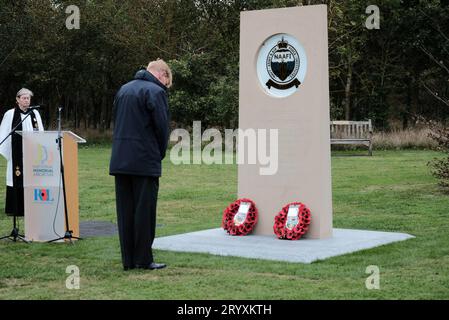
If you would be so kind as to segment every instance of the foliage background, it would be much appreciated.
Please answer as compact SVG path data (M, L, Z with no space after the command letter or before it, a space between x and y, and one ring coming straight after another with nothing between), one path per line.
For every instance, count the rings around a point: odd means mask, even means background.
M124 1L114 0L96 1L22 0L16 1L0 0L0 105L2 114L14 105L16 92L22 87L27 87L35 92L34 104L45 104L44 117L46 128L56 127L57 106L64 106L64 126L73 129L95 130L101 133L112 128L112 103L115 93L122 84L130 80L136 71L151 60L159 57L168 60L174 71L175 84L170 94L173 126L189 128L194 120L201 120L204 127L237 128L238 121L239 24L241 11L315 4L328 4L331 118L354 120L373 119L377 131L407 128L414 125L414 115L420 115L443 122L449 118L449 87L448 77L449 49L449 0L404 1L398 0L380 0L375 2L381 10L380 30L369 30L364 26L367 18L366 8L373 1L323 0L201 0L138 0ZM80 29L68 30L65 23L70 14L65 11L69 5L78 5L81 14Z

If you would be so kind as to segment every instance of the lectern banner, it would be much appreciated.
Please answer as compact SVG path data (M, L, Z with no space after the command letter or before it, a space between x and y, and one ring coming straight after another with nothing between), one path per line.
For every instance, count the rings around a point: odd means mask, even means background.
M58 147L58 132L22 132L23 140L24 185L25 232L25 237L30 241L46 241L54 239L64 235L65 230L64 205L64 200L61 175L60 170L60 155Z
M58 136L58 132L23 132L23 153L24 175L24 187L32 186L35 187L43 186L50 187L48 186L58 187L60 184L60 167L58 143L57 140Z
M27 240L32 241L47 241L64 236L65 228L64 224L65 220L64 215L64 200L62 188L45 186L43 187L36 186L36 187L24 187L25 211L25 235Z

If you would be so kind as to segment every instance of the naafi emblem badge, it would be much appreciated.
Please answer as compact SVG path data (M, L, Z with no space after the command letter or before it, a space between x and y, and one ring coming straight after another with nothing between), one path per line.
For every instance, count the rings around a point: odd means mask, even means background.
M268 94L275 97L286 97L296 92L304 81L307 69L307 56L304 48L296 38L286 33L273 35L263 42L259 50L257 62L257 73L261 85Z
M272 48L268 55L266 63L268 73L270 77L266 84L269 90L272 87L281 90L289 89L294 85L297 89L301 82L296 77L298 73L301 62L297 50L282 37L281 41L278 42L277 45Z

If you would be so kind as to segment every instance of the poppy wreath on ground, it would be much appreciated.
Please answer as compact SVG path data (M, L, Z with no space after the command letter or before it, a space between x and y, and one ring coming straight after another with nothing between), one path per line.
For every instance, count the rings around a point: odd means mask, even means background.
M231 235L243 236L249 234L253 229L257 222L258 218L258 211L255 204L252 200L246 198L242 198L237 200L229 205L223 212L222 227ZM239 212L239 209L242 203L248 203L249 207L246 213L242 212Z
M307 231L309 225L311 221L311 217L310 210L303 203L299 202L292 202L283 207L281 211L276 215L273 228L274 232L279 239L297 240L301 238ZM292 216L288 217L289 208L292 206L298 206L298 212L296 217Z

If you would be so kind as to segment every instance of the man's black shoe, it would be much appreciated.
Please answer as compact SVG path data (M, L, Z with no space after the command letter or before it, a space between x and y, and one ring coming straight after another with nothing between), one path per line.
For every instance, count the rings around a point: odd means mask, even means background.
M123 267L124 271L128 271L133 269L136 267L134 266L125 266Z
M149 268L153 270L154 269L162 269L166 267L166 264L160 263L154 263L154 262L150 264L149 267Z
M166 264L158 263L156 263L152 262L151 264L147 265L136 265L136 268L141 269L148 269L153 270L158 269L162 269L166 267Z

